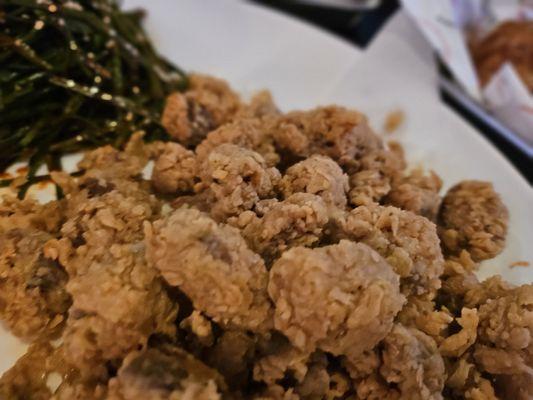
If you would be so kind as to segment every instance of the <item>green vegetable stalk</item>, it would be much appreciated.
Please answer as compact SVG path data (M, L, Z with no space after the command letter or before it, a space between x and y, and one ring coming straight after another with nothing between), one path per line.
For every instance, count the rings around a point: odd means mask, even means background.
M50 167L59 168L61 155L107 144L121 147L135 131L143 130L147 140L164 139L166 134L159 121L166 94L187 88L187 79L185 73L157 54L141 26L142 11L122 12L115 0L0 0L0 172L16 161L29 160L27 182L18 194L23 197L30 184L45 179L36 175L37 168L46 163ZM4 180L0 185L10 184Z

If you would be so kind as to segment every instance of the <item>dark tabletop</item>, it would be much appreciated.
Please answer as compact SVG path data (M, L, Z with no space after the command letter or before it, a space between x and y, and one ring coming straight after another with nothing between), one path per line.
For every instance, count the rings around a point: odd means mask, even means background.
M383 0L381 6L372 10L358 12L301 4L292 0L250 0L250 1L272 7L316 25L348 40L358 47L366 47L387 20L399 8L397 0ZM533 184L533 160L491 128L480 119L465 109L452 98L442 93L442 100L471 124L503 153L526 178L529 182Z

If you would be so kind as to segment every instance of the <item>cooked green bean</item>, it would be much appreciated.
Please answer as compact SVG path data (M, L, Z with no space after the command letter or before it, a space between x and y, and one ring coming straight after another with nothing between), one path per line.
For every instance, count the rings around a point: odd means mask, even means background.
M22 197L30 185L40 179L34 172L45 163L50 167L60 168L60 163L50 161L49 154L53 154L54 160L67 153L105 145L123 146L134 131L146 131L145 140L164 139L166 134L159 121L165 97L171 92L187 88L187 78L184 72L157 54L141 26L142 11L121 11L115 0L0 0L0 61L2 68L0 75L0 172L17 161L26 160L29 164L27 182L19 193Z

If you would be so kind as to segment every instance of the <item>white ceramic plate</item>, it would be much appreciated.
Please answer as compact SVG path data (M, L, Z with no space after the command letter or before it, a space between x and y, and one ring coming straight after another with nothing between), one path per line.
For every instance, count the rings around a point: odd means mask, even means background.
M401 130L390 137L403 143L410 161L433 169L444 179L445 188L462 179L480 179L493 181L510 210L510 229L507 248L499 257L487 263L479 274L484 277L498 272L513 283L528 283L533 281L533 268L509 268L510 263L520 260L533 261L533 191L527 183L498 152L475 131L439 102L434 83L434 70L430 63L431 54L403 15L398 15L368 51L363 52L328 34L297 21L257 6L230 0L127 0L125 7L141 6L148 10L147 27L161 53L188 70L200 71L224 77L236 88L245 94L264 88L270 88L281 109L310 108L320 104L335 103L357 108L368 114L371 121L378 131L386 114L398 106L407 114L407 120ZM0 327L0 373L10 367L26 347Z

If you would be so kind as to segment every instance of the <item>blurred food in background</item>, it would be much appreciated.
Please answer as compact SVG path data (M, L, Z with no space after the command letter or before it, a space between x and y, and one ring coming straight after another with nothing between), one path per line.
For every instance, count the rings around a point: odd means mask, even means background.
M533 99L531 92L533 84L533 6L530 1L516 0L466 0L460 1L446 0L402 0L402 4L416 22L422 32L438 53L439 58L452 76L441 76L441 84L445 92L482 119L499 133L529 156L533 158Z
M509 20L501 23L491 32L487 36L483 38L474 39L471 44L471 51L478 75L482 86L487 85L496 72L501 68L504 63L510 62L526 86L528 87L529 91L533 91L533 21L515 21Z

